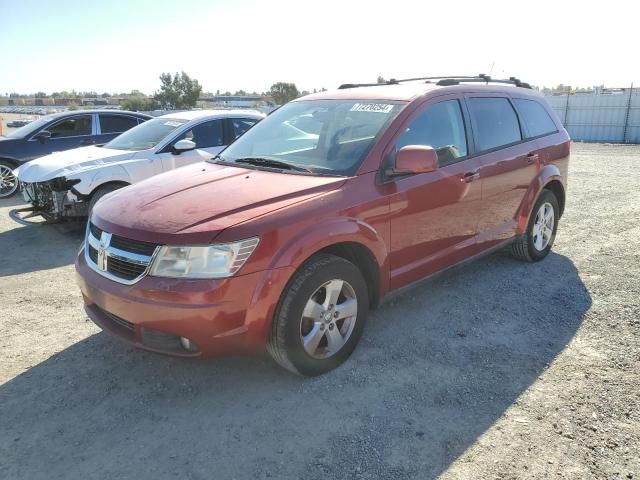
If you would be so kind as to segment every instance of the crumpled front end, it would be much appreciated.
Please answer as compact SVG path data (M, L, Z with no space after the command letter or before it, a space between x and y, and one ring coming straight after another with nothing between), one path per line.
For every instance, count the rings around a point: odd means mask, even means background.
M74 185L80 182L80 180L67 180L64 176L43 182L21 183L21 189L24 200L29 203L30 207L11 210L10 214L13 219L20 223L27 224L40 223L34 219L40 216L46 223L55 223L67 218L87 217L88 211L88 200L73 189Z

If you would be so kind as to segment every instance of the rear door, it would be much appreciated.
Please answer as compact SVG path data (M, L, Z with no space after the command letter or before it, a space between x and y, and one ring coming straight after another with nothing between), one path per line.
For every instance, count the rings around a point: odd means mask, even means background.
M479 162L483 187L482 196L482 206L478 219L478 242L481 249L488 248L514 235L517 225L517 213L528 188L537 171L535 152L535 142L526 141L515 109L510 99L504 94L480 94L466 95L466 100L472 127L476 158Z
M171 141L162 151L159 155L162 161L162 167L164 171L170 170L194 163L200 161L209 159L218 154L225 146L225 136L224 119L215 119L199 123L184 130ZM184 139L188 139L196 143L196 149L180 153L176 153L173 149L173 145L178 141Z
M478 160L469 156L470 151L460 99L454 96L435 98L411 117L398 136L394 146L395 151L407 145L430 145L438 152L439 167L436 171L395 179L392 186L394 191L390 196L390 237L391 241L390 268L390 287L395 289L460 261L473 251L477 229L477 220L481 205L481 185L478 172L479 164Z
M138 125L140 121L138 118L129 115L113 114L98 114L99 121L96 142L98 144L102 144L106 143L120 134Z

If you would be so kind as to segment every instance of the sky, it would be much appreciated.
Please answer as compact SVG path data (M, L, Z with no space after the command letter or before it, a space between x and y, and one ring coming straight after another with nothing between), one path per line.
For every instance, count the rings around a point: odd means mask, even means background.
M294 82L300 90L331 89L342 83L375 81L379 74L386 78L490 73L495 77L516 76L537 86L567 85L624 87L633 82L640 87L640 4L637 0L597 2L564 0L494 1L442 0L438 1L278 0L118 0L98 1L76 0L0 0L0 93L27 93L69 90L117 93L136 89L152 95L159 87L159 73L183 71L200 81L205 91L266 91L277 81Z

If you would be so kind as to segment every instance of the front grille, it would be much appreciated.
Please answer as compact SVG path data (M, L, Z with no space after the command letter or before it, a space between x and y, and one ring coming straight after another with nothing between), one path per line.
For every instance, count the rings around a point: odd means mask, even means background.
M128 239L114 235L113 234L111 241L111 246L118 249L126 251L143 255L149 256L153 255L158 245L152 243Z
M157 244L129 239L107 233L92 223L89 223L86 245L86 259L91 268L102 275L121 283L132 284L144 275L158 246Z
M153 243L129 239L115 235L112 235L110 245L121 250L143 255L150 256L153 254L158 245ZM103 230L92 223L90 223L90 231L95 238L99 240L103 231Z
M90 245L89 246L89 256L91 260L95 263L97 263L98 255L98 251Z
M101 236L102 232L102 230L98 227L92 223L90 223L90 230L92 234L95 238L99 240Z
M114 257L109 257L107 261L107 272L108 272L120 278L128 280L132 280L142 275L146 271L147 266L124 261Z

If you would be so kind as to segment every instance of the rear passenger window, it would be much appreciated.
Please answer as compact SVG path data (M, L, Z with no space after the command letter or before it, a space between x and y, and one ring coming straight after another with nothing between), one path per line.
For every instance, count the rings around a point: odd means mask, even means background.
M519 112L525 127L527 136L529 138L540 136L556 132L557 128L555 124L545 108L539 103L533 100L517 99L513 99L514 102Z
M437 151L439 165L443 166L453 163L459 158L467 155L467 147L464 124L460 105L457 100L449 100L430 106L421 113L413 120L402 134L396 145L397 150L408 145L421 145L433 147Z
M514 110L510 102L505 98L469 98L469 107L473 122L475 144L480 152L511 144L521 140L521 134L518 119Z
M137 118L128 117L120 115L100 115L100 119L101 131L102 134L121 133L126 131L138 124Z
M256 119L248 118L232 118L231 121L233 126L234 134L234 139L245 133L248 129L252 127L257 121Z

